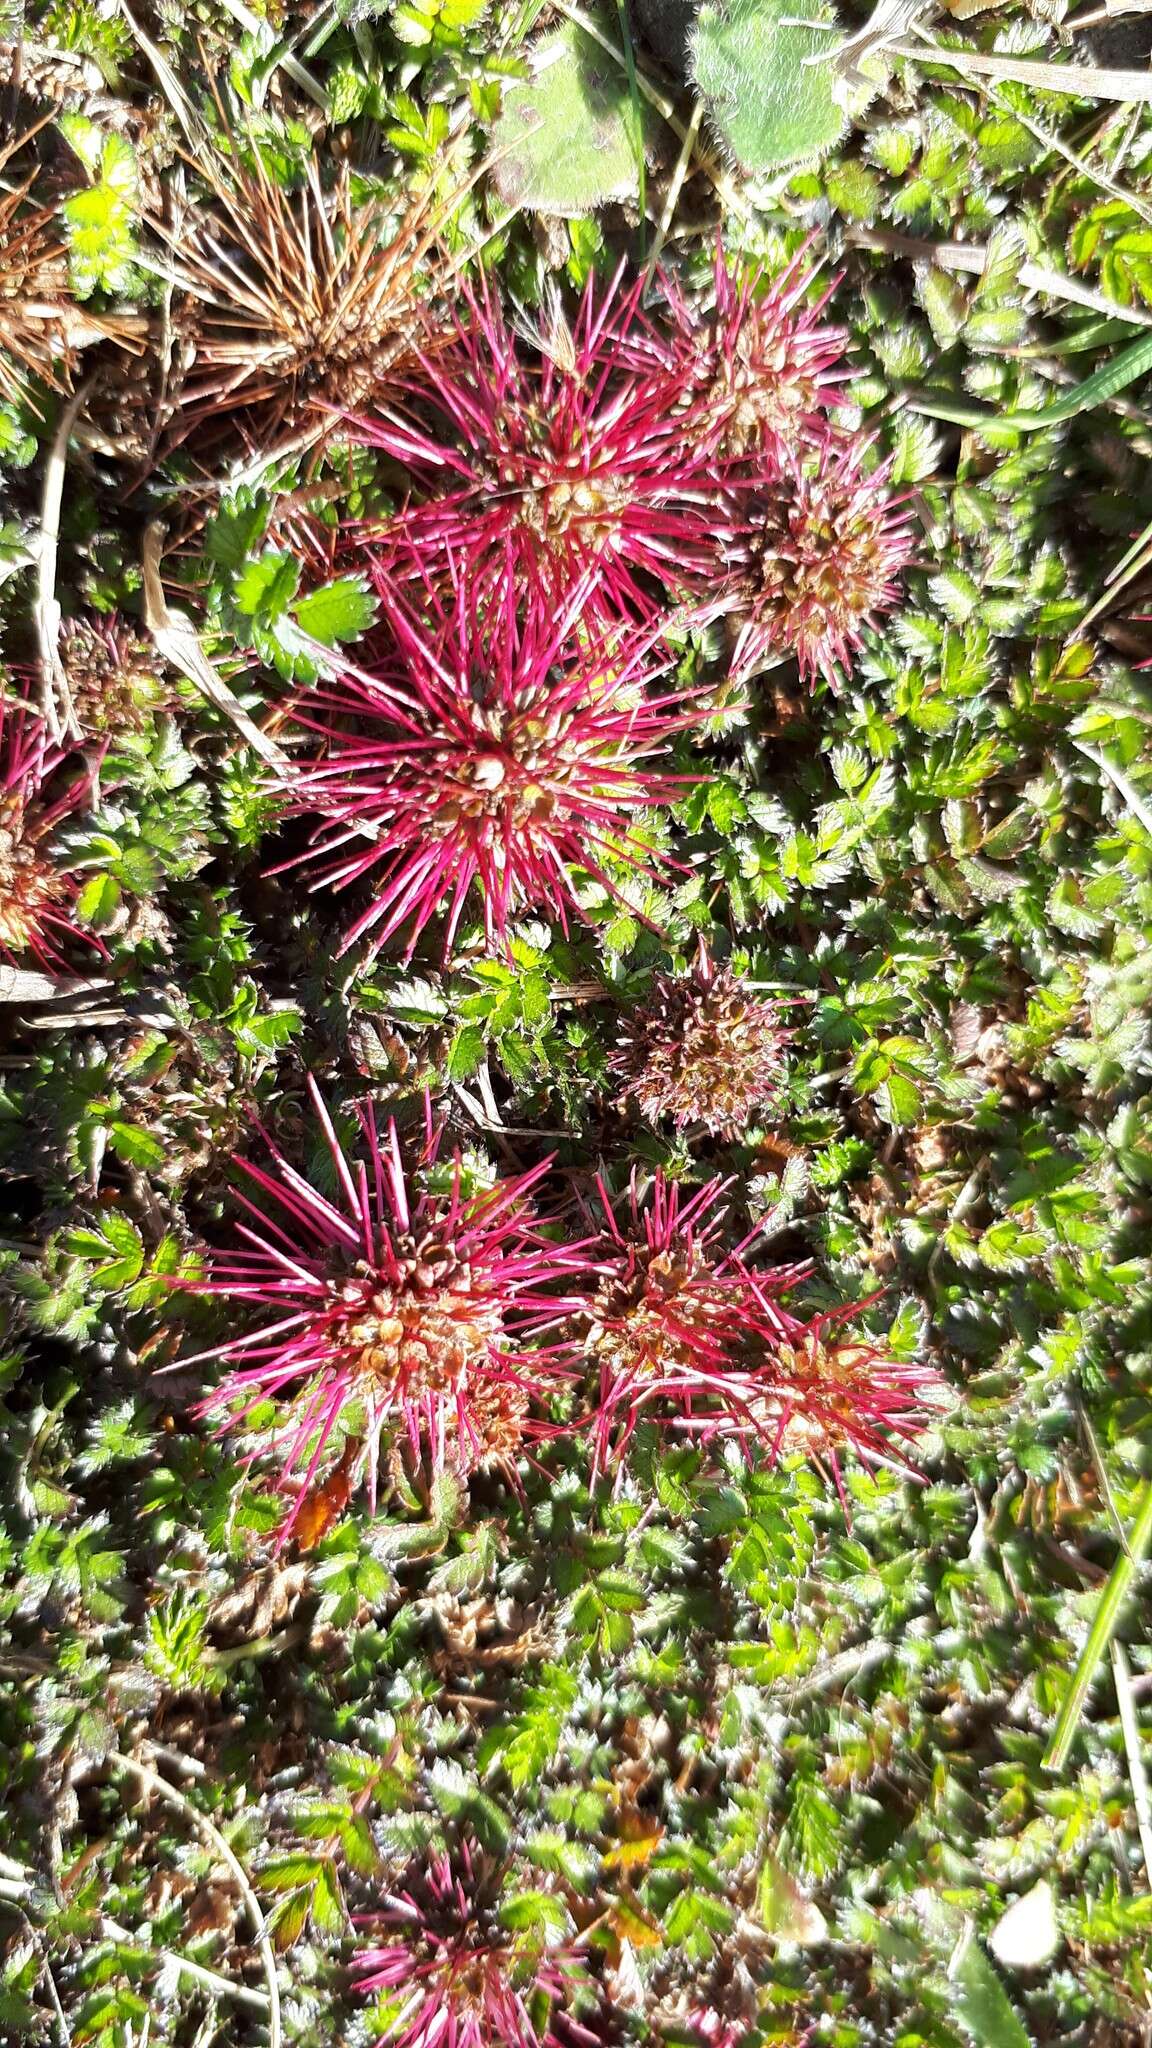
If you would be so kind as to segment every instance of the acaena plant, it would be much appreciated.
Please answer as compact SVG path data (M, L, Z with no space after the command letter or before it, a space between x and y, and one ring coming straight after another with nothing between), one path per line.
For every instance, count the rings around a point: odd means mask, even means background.
M907 501L892 493L890 461L867 467L868 443L862 438L830 437L810 451L787 454L771 487L730 497L732 523L727 562L735 580L738 633L731 664L732 678L743 681L771 662L795 655L802 677L813 684L821 678L835 691L868 630L897 600L900 576L913 560L915 543Z
M589 607L608 617L651 616L668 602L716 581L712 513L725 473L707 395L700 400L675 353L662 346L641 311L642 282L618 274L606 289L591 277L571 324L553 294L536 329L510 319L486 279L465 293L408 382L404 401L379 405L353 425L365 441L403 462L426 495L373 538L369 558L377 579L392 583L412 557L431 568L451 561L476 588L509 573L520 587L541 583L559 600L595 566L599 575L587 593Z
M465 1836L444 1849L412 1858L377 1912L356 1917L359 1925L376 1935L374 1945L358 1948L352 1963L352 1982L359 1993L373 2002L372 2039L391 2048L594 2048L594 2036L575 2023L559 2039L552 2027L568 2000L573 1971L569 1945L562 1941L545 1946L538 1933L520 1932L502 1910L511 1898L500 1862Z
M660 1169L646 1186L634 1171L625 1194L616 1199L601 1179L597 1181L599 1240L593 1249L600 1280L585 1330L584 1353L596 1377L593 1438L595 1467L601 1470L620 1461L641 1419L704 1444L755 1436L752 1404L759 1386L742 1364L751 1331L760 1325L759 1303L749 1290L739 1258L724 1249L725 1198L733 1184L718 1175L688 1198ZM779 1289L805 1276L795 1269L760 1278L759 1287Z
M269 1166L236 1161L259 1200L238 1196L252 1220L237 1226L240 1247L210 1251L201 1277L181 1287L256 1312L252 1326L199 1356L223 1364L224 1375L197 1412L252 1439L246 1462L268 1463L287 1506L280 1537L319 1531L362 1485L372 1510L402 1469L429 1479L495 1468L514 1481L534 1393L562 1370L555 1348L523 1349L579 1304L570 1286L582 1256L542 1235L531 1204L549 1164L468 1193L458 1160L435 1190L419 1181L436 1162L441 1142L428 1105L413 1168L406 1165L394 1121L382 1128L371 1102L358 1107L359 1145L350 1160L314 1080L309 1095L336 1184L326 1195L266 1137Z
M180 441L195 430L197 447L232 428L259 454L269 454L279 437L323 435L345 409L356 409L395 383L416 346L421 303L440 276L435 243L450 209L429 186L401 195L393 214L383 202L358 203L348 166L340 166L329 189L313 157L297 186L288 190L254 147L233 136L230 156L205 151L196 163L208 196L177 228L157 214L148 223L167 248L165 272L180 295L191 360L180 390L173 436Z
M587 1254L600 1279L585 1331L584 1352L598 1379L593 1425L594 1464L599 1470L620 1462L641 1420L706 1449L728 1445L750 1460L772 1464L781 1456L803 1454L829 1477L845 1500L840 1459L848 1451L865 1464L909 1469L904 1447L945 1399L943 1381L934 1368L893 1358L888 1347L866 1335L848 1335L845 1328L872 1304L869 1299L803 1318L780 1300L810 1275L810 1267L756 1265L758 1229L727 1247L724 1198L734 1183L716 1178L688 1198L659 1171L645 1188L634 1173L624 1196L616 1199L598 1182L602 1235Z
M784 1076L786 1050L793 1037L780 1002L761 995L733 968L715 964L702 943L695 963L686 974L656 974L647 999L627 1016L608 1065L624 1083L624 1095L653 1123L667 1119L680 1131L696 1125L715 1136L730 1139L743 1135L755 1113L771 1112L777 1104Z
M379 660L360 669L334 657L329 676L300 698L293 716L319 750L296 766L288 797L291 811L318 820L310 850L294 859L316 873L315 887L344 890L365 882L371 895L347 931L342 950L367 936L373 952L400 934L408 957L432 919L442 918L446 955L468 908L482 916L487 943L505 947L512 919L525 910L543 910L565 927L581 911L577 875L593 879L614 899L630 873L650 876L663 860L644 830L644 813L679 796L684 783L662 765L672 739L704 719L702 696L668 676L674 662L657 625L608 624L586 613L596 570L577 581L558 606L547 585L529 581L517 602L518 580L510 565L483 601L450 557L450 595L412 573L380 584L382 622L388 636Z
M849 370L846 364L847 331L823 318L832 287L812 302L813 275L807 267L808 243L773 277L757 265L734 262L718 241L713 262L711 293L690 298L672 272L658 274L662 305L638 329L618 328L617 342L629 362L669 375L681 391L680 411L697 430L711 431L723 455L747 458L752 481L760 474L757 457L786 458L790 452L821 444L828 432L828 410L839 402Z
M695 305L669 274L645 310L642 280L589 281L571 324L553 295L537 328L511 320L485 280L444 320L431 320L400 392L351 422L353 432L406 466L415 486L414 499L380 528L349 531L343 545L383 600L413 578L468 591L477 607L503 583L522 605L542 590L557 608L580 586L586 612L603 620L656 620L680 599L735 613L740 622L732 673L738 683L769 661L795 654L806 677L824 675L833 686L869 624L895 600L898 576L912 556L911 524L886 462L871 462L869 440L834 417L847 374L845 331L824 319L828 293L813 301L805 248L775 279L735 262L718 245L709 302Z

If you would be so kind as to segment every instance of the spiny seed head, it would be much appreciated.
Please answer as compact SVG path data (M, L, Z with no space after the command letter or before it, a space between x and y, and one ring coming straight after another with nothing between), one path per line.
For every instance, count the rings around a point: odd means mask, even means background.
M658 335L648 326L630 351L639 364L647 357L675 376L696 419L726 457L780 456L798 448L821 443L827 431L826 411L838 401L840 385L849 373L842 361L848 338L845 328L825 324L821 316L830 291L814 306L807 303L813 277L803 270L804 249L774 280L753 269L731 267L719 243L714 262L714 295L711 310L689 300L671 277L663 277L669 327Z
M598 1182L604 1239L596 1264L601 1277L585 1333L585 1354L599 1378L594 1425L594 1463L599 1470L622 1456L639 1421L645 1417L706 1442L754 1434L749 1398L755 1394L744 1360L760 1319L760 1300L799 1277L795 1270L757 1275L758 1295L752 1293L738 1257L721 1249L724 1217L722 1198L732 1183L716 1178L685 1202L679 1187L659 1170L643 1193L634 1174L624 1203L615 1203L602 1182Z
M716 967L702 946L695 968L684 976L657 974L647 1002L629 1018L608 1064L626 1082L625 1092L649 1121L671 1120L677 1129L699 1124L715 1136L731 1139L743 1136L755 1111L771 1110L777 1102L784 1072L784 1050L792 1038L778 1002L758 996L731 967Z
M785 459L775 486L736 511L731 565L738 578L744 620L733 656L732 675L740 681L771 661L795 652L803 678L812 683L821 675L834 690L870 624L897 601L899 576L913 558L913 535L907 511L889 492L890 462L865 471L866 441L828 441L810 456Z
M864 1302L845 1305L803 1321L776 1304L765 1302L765 1326L773 1339L759 1394L752 1409L770 1457L800 1453L831 1475L843 1500L840 1453L850 1451L865 1465L910 1470L901 1447L926 1427L931 1415L949 1404L947 1385L936 1370L921 1363L896 1361L886 1346L864 1335L848 1336L843 1329L871 1304Z
M78 885L63 862L53 857L49 846L58 823L84 805L90 795L90 776L83 775L53 799L44 792L68 756L51 742L42 720L25 702L6 700L0 694L0 958L9 961L30 956L44 971L55 971L63 965L58 943L65 938L84 938L87 944L99 944L78 929L71 915Z
M69 889L66 878L39 852L34 838L24 829L11 796L0 796L0 953L7 961L25 952L35 952L49 922L67 922L60 917L60 905L68 900Z
M266 1401L274 1405L273 1419L257 1423L261 1452L279 1462L278 1490L296 1496L281 1537L314 1520L314 1495L340 1475L344 1504L355 1477L364 1478L374 1512L382 1461L403 1459L435 1476L498 1468L515 1483L515 1465L526 1431L530 1389L563 1371L556 1350L533 1351L530 1361L516 1346L560 1321L575 1303L558 1290L581 1265L578 1253L547 1242L532 1225L529 1200L549 1163L472 1196L463 1193L459 1161L446 1194L412 1193L406 1180L395 1122L381 1132L371 1103L358 1106L362 1156L350 1164L314 1081L309 1083L311 1099L335 1173L335 1194L323 1195L269 1142L271 1170L237 1161L264 1204L243 1203L257 1223L239 1227L245 1250L210 1252L204 1275L189 1290L258 1309L256 1326L201 1355L220 1360L229 1370L198 1412L223 1417L222 1430L243 1427ZM427 1104L423 1167L434 1162L439 1142Z
M362 1995L383 2000L384 2028L375 2038L393 2048L556 2048L549 2017L539 2026L533 2013L543 2006L546 2013L563 2004L570 1984L563 1949L545 1949L538 1940L509 1930L500 1914L505 1871L466 1838L447 1852L412 1861L380 1912L363 1920L389 1937L356 1956L352 1968L353 1984Z
M709 512L723 475L711 436L685 415L685 389L676 364L647 360L630 370L619 337L644 331L640 280L624 291L618 277L604 294L591 278L572 326L554 304L539 333L512 327L485 280L460 297L461 310L434 353L424 355L402 402L355 423L365 441L392 454L434 495L399 516L377 540L377 573L394 580L393 547L436 565L458 559L473 585L492 583L511 565L517 581L542 582L556 599L595 567L587 603L605 617L652 616L662 605L661 589L692 593L709 582L714 560Z
M779 1301L807 1276L809 1268L754 1268L747 1262L758 1232L726 1250L721 1198L729 1184L714 1180L683 1205L678 1188L658 1172L644 1195L633 1178L625 1203L615 1203L599 1183L604 1229L602 1248L594 1260L601 1283L586 1325L585 1354L600 1376L593 1431L595 1469L603 1469L622 1456L640 1419L647 1419L705 1446L729 1444L743 1455L773 1462L782 1454L801 1452L832 1477L844 1500L840 1453L850 1451L867 1464L909 1469L901 1447L924 1426L926 1414L946 1399L941 1376L929 1367L895 1361L882 1344L841 1333L870 1303L849 1304L803 1321Z
M420 300L432 274L431 247L446 212L429 189L413 194L395 223L380 208L356 202L349 169L341 165L332 190L325 189L314 157L299 188L288 192L265 167L257 148L235 145L232 157L197 162L212 192L209 208L182 225L178 236L160 219L150 225L170 243L172 276L184 295L195 354L181 393L178 434L231 416L247 440L266 453L271 438L308 424L319 431L334 414L372 402L397 377L415 345Z
M472 891L480 901L488 942L506 946L510 923L522 910L541 907L564 925L578 905L571 869L581 870L619 897L614 871L651 870L655 856L637 828L638 813L679 793L680 782L654 769L650 758L704 715L692 695L662 682L671 659L658 650L658 629L580 623L590 580L576 586L559 609L538 585L518 607L510 583L480 612L464 577L449 607L425 584L420 612L406 595L385 588L380 601L392 646L371 672L346 666L300 701L296 715L301 726L323 742L323 753L297 768L289 798L292 811L322 819L304 861L320 867L316 885L341 889L367 877L374 893L344 940L344 949L370 933L373 952L403 932L409 957L427 923L444 913L446 958Z

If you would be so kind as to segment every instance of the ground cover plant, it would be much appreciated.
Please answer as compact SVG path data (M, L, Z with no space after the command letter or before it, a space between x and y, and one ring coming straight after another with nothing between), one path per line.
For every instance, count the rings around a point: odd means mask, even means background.
M1149 632L1152 135L1146 17L1109 6L786 11L779 0L523 8L493 0L51 2L0 14L0 1389L2 1408L0 2038L123 2048L369 2048L770 2048L1123 2048L1152 2039L1152 1801L1148 1785L1152 1145L1152 637Z

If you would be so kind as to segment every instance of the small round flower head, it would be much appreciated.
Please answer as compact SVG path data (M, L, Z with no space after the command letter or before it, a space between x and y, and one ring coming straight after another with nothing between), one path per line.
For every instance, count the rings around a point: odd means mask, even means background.
M660 683L671 661L656 652L657 629L579 624L590 585L585 578L559 611L538 586L518 608L509 584L478 614L466 581L459 583L450 609L425 585L425 619L391 591L381 599L393 646L372 672L346 667L300 702L296 718L325 743L322 756L297 768L290 801L296 813L322 817L304 861L319 868L314 886L341 889L368 878L373 896L345 937L343 951L369 933L373 952L403 932L409 958L427 924L443 914L446 959L470 896L478 899L488 943L506 947L510 923L522 910L540 909L566 927L578 903L573 869L620 895L613 867L650 872L657 856L637 828L638 814L680 793L680 783L651 766L673 736L704 716L691 694Z
M164 709L169 700L153 650L124 620L93 615L65 620L60 635L60 653L76 715L83 732L110 737L144 729L151 715Z
M803 270L803 249L779 276L767 282L760 273L731 269L719 244L714 263L714 305L708 313L689 301L671 279L664 279L672 333L658 345L658 358L679 376L684 390L693 392L696 409L719 437L719 446L726 456L776 455L822 441L827 432L826 409L837 402L847 368L840 367L848 337L845 329L823 323L822 316L829 292L814 307L805 303L812 276Z
M761 1300L800 1277L796 1270L758 1274L754 1292L737 1255L720 1251L724 1217L721 1199L731 1183L716 1178L683 1203L679 1187L658 1170L644 1195L633 1174L625 1204L616 1204L598 1181L605 1239L597 1265L601 1278L585 1336L585 1354L600 1376L593 1432L595 1468L599 1471L622 1456L638 1423L644 1416L705 1442L754 1437L758 1383L744 1365L744 1353L759 1330Z
M515 1483L515 1465L526 1433L530 1391L564 1370L555 1347L526 1354L516 1348L580 1304L558 1290L580 1265L579 1255L548 1242L534 1229L528 1201L550 1162L475 1195L463 1193L459 1160L443 1193L413 1192L406 1179L396 1126L380 1131L371 1103L358 1107L362 1156L349 1163L315 1083L309 1082L312 1103L334 1169L336 1190L330 1197L311 1184L269 1141L270 1171L239 1159L239 1167L265 1200L262 1208L240 1197L257 1224L239 1227L245 1250L210 1252L204 1276L190 1290L261 1311L257 1326L200 1355L221 1360L229 1371L197 1412L221 1417L224 1431L252 1422L261 1440L256 1449L279 1463L278 1491L296 1497L281 1530L286 1540L303 1514L311 1527L316 1494L330 1484L345 1502L356 1479L364 1478L374 1512L382 1460L404 1458L432 1475L498 1468ZM421 1167L433 1166L440 1141L428 1104ZM255 1415L266 1402L274 1405L270 1423Z
M567 1997L568 1977L561 1954L507 1928L500 1914L503 1873L498 1863L465 1839L448 1851L412 1863L381 1911L368 1919L389 1937L356 1957L351 1971L355 1988L364 1996L383 2000L386 2019L377 2040L394 2048L556 2048L548 2014Z
M867 472L863 465L866 441L828 441L810 456L786 458L773 488L759 495L751 511L742 506L735 514L731 566L736 574L744 619L732 660L732 677L742 680L770 662L794 653L806 682L823 677L834 690L871 624L897 601L899 576L913 558L913 536L908 513L889 491L890 462Z
M625 1092L649 1121L671 1120L678 1130L698 1124L715 1136L732 1140L744 1134L755 1110L771 1110L777 1102L784 1069L783 1052L793 1036L783 1023L780 1004L757 995L734 969L715 966L702 944L695 967L687 975L656 975L648 1001L630 1018L609 1064L626 1081Z
M539 332L515 331L485 282L461 295L462 312L411 383L409 407L384 409L356 424L365 441L390 453L436 495L400 515L381 539L377 566L387 581L396 575L392 546L430 563L457 557L474 587L499 577L510 557L517 580L539 580L556 599L595 567L586 602L604 617L652 616L662 607L661 589L695 590L715 572L709 514L719 481L712 434L691 432L678 364L628 369L618 337L643 330L639 280L621 298L618 278L602 297L591 278L572 326L554 301Z
M0 960L12 961L24 955L48 972L61 969L60 941L78 937L95 946L99 943L79 930L71 915L78 885L65 866L51 856L49 845L56 826L67 816L81 808L90 795L91 777L84 774L53 800L42 800L42 791L66 759L66 751L54 746L41 719L23 703L12 704L0 696Z

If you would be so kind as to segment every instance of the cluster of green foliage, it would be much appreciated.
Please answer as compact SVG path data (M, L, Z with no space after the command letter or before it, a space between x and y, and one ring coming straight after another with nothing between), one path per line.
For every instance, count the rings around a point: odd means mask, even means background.
M727 141L746 169L805 162L754 209L738 176L688 158L673 257L687 292L706 292L720 181L729 244L777 269L816 228L831 246L854 369L844 394L890 451L924 529L918 568L838 698L776 669L682 756L684 875L568 937L528 923L503 963L465 932L453 962L339 959L340 908L267 871L271 815L260 761L183 675L110 736L96 812L73 828L86 916L109 950L96 981L42 1005L0 1000L0 1418L2 1433L0 2036L104 2048L275 2041L310 2048L370 2038L341 1970L397 1856L457 1825L507 1861L522 1926L581 1928L623 2041L677 2040L675 2015L755 1989L748 2040L845 2048L1136 2048L1152 2015L1152 1881L1139 1828L1152 1658L1140 1592L1111 1617L1121 1649L1070 1694L1075 1667L1152 1476L1152 759L1136 532L1152 519L1146 388L1033 434L1005 424L964 431L904 402L923 391L1026 413L1107 360L1151 296L1148 113L891 58L859 100L799 63L819 31L771 8L706 3L693 28L692 75L733 121L810 119L811 140ZM563 1164L661 1164L691 1186L730 1171L776 1247L814 1258L829 1302L879 1290L894 1352L932 1358L957 1396L916 1449L924 1481L846 1468L847 1512L807 1465L719 1466L642 1430L625 1478L596 1485L561 1442L515 1495L492 1481L346 1515L305 1555L274 1549L279 1506L189 1412L207 1370L178 1362L222 1335L220 1312L171 1288L229 1217L229 1158L261 1116L292 1130L307 1070L344 1102L370 1089L403 1114L427 1085L482 1168L556 1149ZM129 308L163 324L166 294L141 211L162 184L196 186L179 127L184 95L210 116L213 77L273 175L291 185L308 150L435 173L450 134L498 157L470 202L483 258L526 314L654 232L680 147L635 81L691 111L634 17L601 21L619 64L563 12L445 0L257 11L183 0L118 15L86 0L54 0L23 43L23 110L59 132L73 298L97 316ZM148 431L160 399L118 355L103 419L68 472L56 586L65 610L142 620L141 515L180 524L184 606L240 706L262 721L309 670L306 639L353 640L369 617L362 589L299 566L293 536L378 512L396 486L386 463L334 442L254 476L201 475L185 449L150 467ZM688 1146L622 1117L607 1064L621 1016L700 937L798 1004L785 1116L735 1146ZM0 617L9 664L34 662L39 488L64 401L42 388L0 409ZM1008 5L968 23L966 47L1054 57L1049 31ZM276 2026L251 1915L220 1838L248 1878L276 1951ZM739 62L806 90L748 96ZM933 259L954 242L985 253L978 273Z

